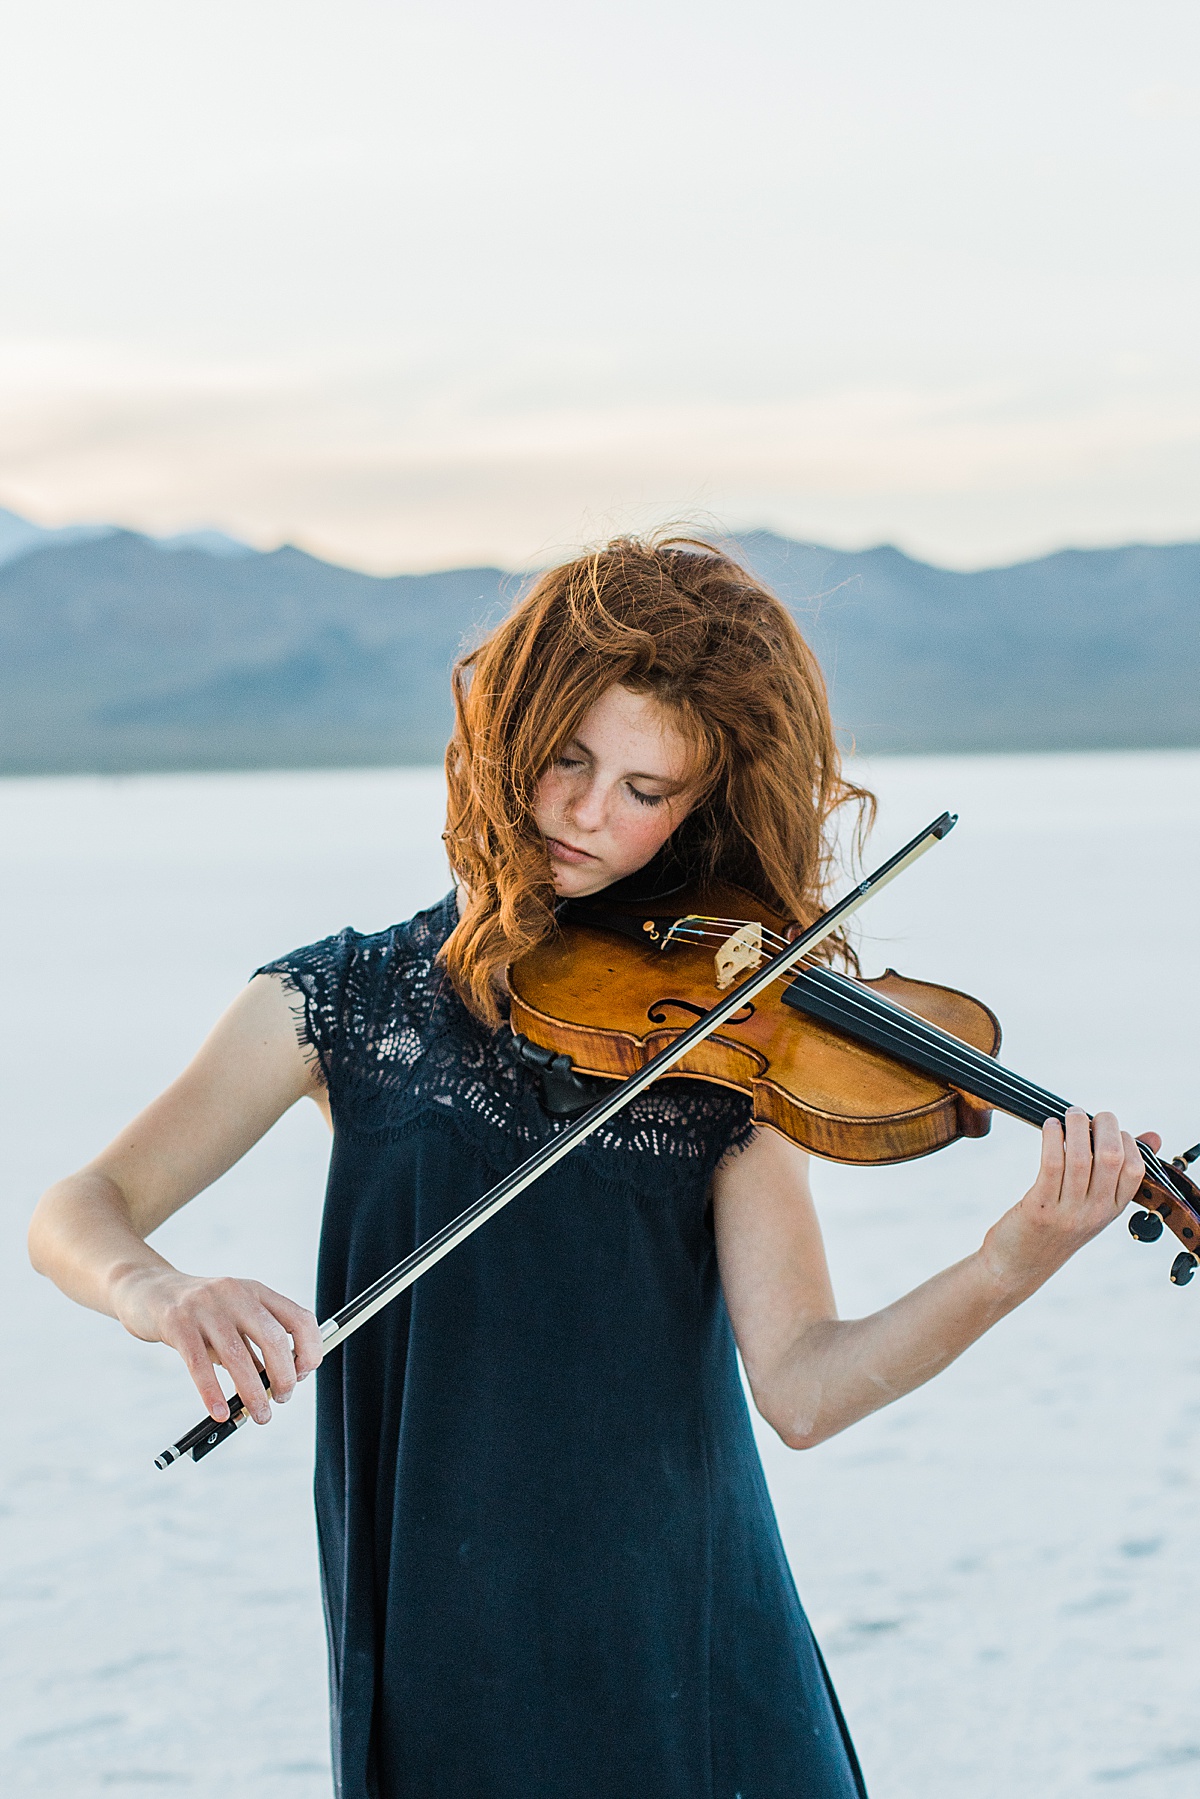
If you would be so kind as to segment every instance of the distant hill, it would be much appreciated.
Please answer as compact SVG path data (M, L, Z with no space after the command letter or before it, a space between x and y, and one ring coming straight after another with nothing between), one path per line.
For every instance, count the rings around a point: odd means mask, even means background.
M388 764L439 760L451 722L446 673L457 652L503 614L520 589L520 578L489 568L382 578L332 566L290 547L263 554L214 534L160 542L129 532L89 526L82 534L33 532L18 545L15 515L0 513L0 773ZM758 532L740 538L741 553L790 605L823 661L842 738L873 753L1200 745L1200 544L1066 552L1010 568L961 575L919 563L888 547L847 554Z
M837 723L866 753L1200 746L1200 543L1067 551L1007 568L961 574L924 565L887 546L847 555L758 533L742 538L742 548L763 578L788 601L815 646L829 681Z
M0 565L17 559L35 549L57 544L94 540L116 534L119 528L105 524L79 524L56 528L40 526L0 507ZM251 547L221 532L210 529L200 529L163 538L149 540L159 548L171 551L190 548L203 549L216 556L237 557L254 554Z
M24 556L34 549L74 541L83 541L110 535L114 528L106 525L78 525L56 528L40 526L0 507L0 565Z

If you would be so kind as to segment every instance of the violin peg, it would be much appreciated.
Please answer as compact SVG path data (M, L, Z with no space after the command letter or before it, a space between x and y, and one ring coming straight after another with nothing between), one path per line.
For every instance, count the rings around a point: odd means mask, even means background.
M1131 1235L1137 1241L1147 1243L1156 1241L1162 1234L1164 1228L1162 1218L1155 1212L1143 1210L1134 1213L1129 1219L1128 1228Z
M1188 1284L1192 1279L1198 1264L1197 1257L1187 1250L1180 1252L1176 1257L1171 1267L1170 1278L1172 1283L1180 1286Z

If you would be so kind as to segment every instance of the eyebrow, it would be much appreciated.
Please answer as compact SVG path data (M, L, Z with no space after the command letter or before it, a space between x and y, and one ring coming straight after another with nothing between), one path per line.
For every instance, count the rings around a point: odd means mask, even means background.
M645 771L629 771L622 777L627 780L637 780L653 782L674 792L685 790L689 783L685 780L676 780L664 774ZM588 746L579 737L573 737L563 748L580 750L589 761L594 762L596 758Z

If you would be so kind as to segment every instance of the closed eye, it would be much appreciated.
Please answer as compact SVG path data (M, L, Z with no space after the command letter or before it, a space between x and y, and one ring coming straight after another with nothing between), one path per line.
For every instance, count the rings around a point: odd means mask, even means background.
M629 790L635 799L643 805L650 807L656 807L663 804L666 796L660 794L656 795L648 794L630 786Z

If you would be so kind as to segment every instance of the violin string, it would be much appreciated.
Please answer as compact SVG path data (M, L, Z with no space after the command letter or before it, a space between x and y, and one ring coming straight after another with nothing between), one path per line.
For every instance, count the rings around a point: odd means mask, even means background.
M827 991L834 988L848 1008L891 1029L904 1039L942 1055L966 1075L963 1084L969 1092L972 1071L980 1083L1039 1109L1063 1122L1068 1103L1046 1089L1014 1073L999 1062L897 1004L871 992L852 979L814 963L809 971ZM1145 1166L1170 1191L1181 1192L1168 1168L1148 1145L1137 1144Z
M899 1041L944 1060L947 1066L964 1078L959 1082L967 1092L974 1092L970 1077L996 1095L1009 1099L1018 1116L1029 1118L1030 1111L1043 1115L1029 1121L1040 1123L1048 1116L1063 1122L1068 1102L1005 1068L1002 1064L937 1027L819 963L805 957L803 966L808 974L819 979L828 999L836 982L834 1010L869 1020ZM725 936L711 925L727 925L736 929L757 921L693 915L675 933L676 937L727 941ZM1147 1145L1137 1144L1145 1167L1170 1193L1181 1194L1170 1170ZM763 939L782 949L788 940L760 925ZM779 976L780 982L790 985L798 976L799 968Z
M1027 1116L1030 1107L1062 1120L1067 1102L1008 1070L1003 1065L917 1017L865 991L856 984L806 957L807 970L831 980L845 980L856 1009L887 1029L897 1031L917 1046L959 1062L959 1072L974 1073L993 1090L1016 1103L1017 1116ZM749 923L758 923L764 941L781 950L789 940L754 920L692 914L673 929L675 939L727 941L726 932L708 927L723 926L737 930ZM1182 1196L1170 1170L1147 1145L1137 1144L1145 1167L1170 1192ZM789 984L797 977L797 969L779 976L780 983ZM969 1079L961 1083L970 1092Z
M903 1041L924 1048L945 1059L946 1067L960 1071L965 1090L988 1099L987 1089L1027 1104L1029 1110L1042 1115L1028 1120L1039 1124L1050 1116L1063 1123L1068 1102L1005 1068L1002 1064L880 996L866 992L849 978L817 966L811 970L827 993L836 992L843 1017L855 1013L885 1027ZM1144 1166L1169 1192L1181 1197L1181 1191L1168 1169L1148 1145L1137 1143Z
M986 1078L993 1089L1003 1087L1011 1098L1047 1107L1049 1115L1062 1116L1067 1102L1018 1076L993 1059L903 1008L899 1007L818 963L806 958L802 965L810 975L847 983L839 992L839 999L894 1034L926 1049L955 1059L958 1073L971 1072ZM796 969L779 976L781 984L790 985L800 971ZM721 933L702 930L693 934L715 940ZM723 921L737 925L753 921ZM787 940L778 939L782 948Z
M829 981L820 978L833 972L814 969L807 971L810 979L829 1001L831 1011L848 1020L865 1020L876 1025L897 1044L921 1049L944 1064L970 1092L975 1092L970 1078L1015 1102L1061 1119L1067 1108L1067 1102L1016 1075L991 1057L877 995L854 989L849 980L843 990L835 973Z
M906 1035L910 1041L923 1041L925 1047L954 1056L980 1074L988 1076L991 1085L1006 1084L1014 1096L1020 1096L1065 1111L1066 1103L1057 1096L1016 1075L994 1059L904 1008L900 1007L819 963L807 958L801 966L811 974L839 984L839 992L850 1005L887 1027ZM780 976L781 983L790 984L801 970L797 969ZM787 940L779 938L781 948Z
M945 1059L945 1067L961 1076L961 1085L970 1093L981 1087L1027 1105L1045 1117L1052 1116L1062 1122L1068 1104L1049 1091L1014 1074L999 1062L877 995L869 994L835 971L813 969L824 989L836 991L843 1018L855 1014L884 1026L898 1040L924 1048ZM1151 1171L1166 1179L1166 1171L1148 1146L1140 1145L1144 1160ZM898 1012L906 1012L903 1018L895 1017ZM978 1097L989 1097L985 1090Z
M945 1067L960 1074L960 1085L982 1098L997 1097L1003 1108L1006 1099L1013 1102L1009 1108L1038 1125L1047 1117L1055 1117L1061 1123L1065 1120L1066 1102L1041 1087L1014 1074L992 1058L968 1046L924 1020L909 1024L910 1013L901 1021L893 1013L904 1010L876 995L869 995L846 978L826 969L812 970L826 989L836 984L843 1002L843 1017L852 1012L884 1025L898 1037L945 1058ZM1137 1144L1144 1166L1169 1192L1179 1195L1180 1189L1154 1151L1147 1144Z

